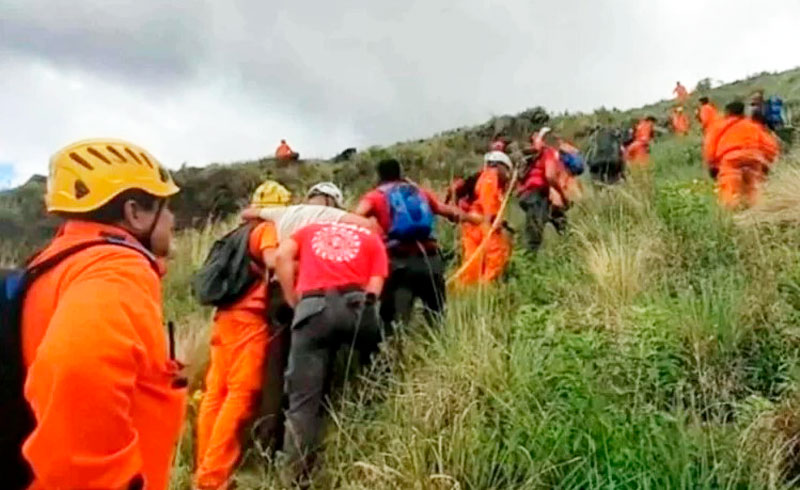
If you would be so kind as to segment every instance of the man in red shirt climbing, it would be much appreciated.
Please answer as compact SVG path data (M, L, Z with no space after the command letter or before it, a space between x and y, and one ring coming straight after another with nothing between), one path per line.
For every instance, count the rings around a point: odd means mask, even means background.
M381 337L380 323L375 306L388 273L388 257L381 237L367 229L356 225L337 223L319 223L306 226L281 242L276 259L276 273L287 302L295 308L286 383L289 405L287 410L283 449L287 458L280 476L288 485L309 473L313 465L314 454L321 441L324 411L322 405L330 387L332 362L340 346L347 346L358 351L362 362L377 350Z
M419 298L424 305L428 321L442 312L445 300L445 267L434 232L435 216L441 216L453 222L467 221L478 224L485 220L481 215L463 211L457 207L442 203L433 193L403 178L400 163L393 158L379 162L377 169L379 183L377 188L364 195L355 211L357 215L376 219L383 230L391 262L391 273L383 292L380 309L381 317L387 328L391 327L392 323L397 317L406 324L410 319L415 299Z

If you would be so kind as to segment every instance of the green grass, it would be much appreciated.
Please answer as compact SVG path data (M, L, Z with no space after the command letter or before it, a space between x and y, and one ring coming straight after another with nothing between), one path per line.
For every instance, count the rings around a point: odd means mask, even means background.
M654 146L652 170L633 175L622 186L601 190L587 188L587 198L570 212L570 229L564 237L548 233L544 250L536 256L516 250L505 285L452 296L446 322L434 332L416 323L385 349L381 361L392 369L363 373L333 398L323 466L315 478L315 488L389 489L402 488L788 488L800 474L800 399L797 394L800 354L800 229L783 224L740 226L716 205L713 187L701 169L696 139L666 140ZM195 232L183 238L167 288L168 312L184 319L180 324L195 364L202 365L209 312L195 308L185 293L187 274L209 245L212 234ZM251 451L236 476L241 489L279 488L270 463ZM174 473L175 488L189 488L191 473L191 432L185 435ZM797 165L789 158L782 165L788 176Z

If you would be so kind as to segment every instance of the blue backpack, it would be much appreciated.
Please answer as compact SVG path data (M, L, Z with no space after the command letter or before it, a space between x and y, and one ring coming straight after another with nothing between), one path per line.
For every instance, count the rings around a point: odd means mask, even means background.
M26 372L22 356L21 317L24 298L29 287L36 279L65 259L82 250L98 245L116 245L133 249L148 257L152 267L157 268L155 259L150 252L139 246L115 237L105 237L95 240L87 241L65 250L40 263L28 268L0 270L0 473L3 479L3 487L14 490L27 488L32 480L32 472L21 452L22 445L34 428L35 422L32 412L23 395Z
M584 172L585 168L583 158L579 154L566 152L567 151L559 151L560 159L562 162L572 175L580 175Z
M783 100L777 96L770 96L765 104L764 115L767 124L772 130L780 127L784 124L783 117Z
M380 191L386 196L391 218L391 225L387 235L390 241L410 241L425 240L432 237L434 229L434 214L427 199L416 185L409 183L402 182L389 184L381 187Z

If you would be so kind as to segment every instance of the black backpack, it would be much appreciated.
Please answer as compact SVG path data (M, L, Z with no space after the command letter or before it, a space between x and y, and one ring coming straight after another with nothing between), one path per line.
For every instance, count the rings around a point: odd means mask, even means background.
M622 136L618 130L610 127L600 127L591 136L588 149L586 153L586 160L590 168L611 163L620 163L623 161L622 146Z
M117 245L135 250L147 257L153 267L157 269L155 257L147 250L136 244L128 242L121 238L111 236L84 242L67 249L42 262L27 268L0 270L0 475L2 475L3 487L14 490L27 488L32 480L32 472L21 451L22 445L32 431L35 425L33 413L23 395L26 371L22 354L21 323L22 308L26 292L34 281L43 274L70 256L88 248L99 245Z
M243 296L251 287L258 277L256 273L257 268L251 258L249 251L249 240L253 225L246 224L237 228L215 242L212 247L202 267L195 274L192 281L192 288L195 296L201 304L211 306L220 307L229 305Z

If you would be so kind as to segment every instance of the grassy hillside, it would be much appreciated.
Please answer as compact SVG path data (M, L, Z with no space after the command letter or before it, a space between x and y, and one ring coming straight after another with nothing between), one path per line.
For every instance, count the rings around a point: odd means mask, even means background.
M587 185L587 197L570 211L568 233L558 237L549 229L543 250L534 257L517 246L506 282L495 287L452 294L445 322L433 331L415 322L385 347L376 368L340 379L333 399L323 467L315 481L315 488L373 489L790 488L800 479L800 270L800 212L795 194L800 185L800 155L783 159L771 179L772 193L764 207L736 217L717 208L712 184L701 167L698 134L681 139L664 137L654 144L651 169L634 174L621 186L600 190ZM331 178L344 185L350 201L371 183L373 163L387 153L400 157L413 178L440 187L453 174L478 165L488 139L499 128L521 143L544 120L538 110L515 117L497 118L481 126L444 133L429 140L367 150L345 165L317 162L279 169L269 160L177 172L187 191L176 206L184 224L207 223L208 208L221 217L236 209L251 187L270 172L298 191L310 181ZM189 363L193 390L200 388L207 355L210 310L198 307L189 294L189 279L213 241L230 223L216 223L183 231L165 283L166 317L177 320L181 358ZM745 96L757 86L780 93L796 107L800 104L800 70L763 76L710 91L720 106L731 96ZM548 122L578 141L595 122L620 124L647 111L663 117L669 101L635 111L600 110L593 114L554 117ZM240 489L279 489L269 460L251 450L236 477ZM189 490L192 468L192 427L198 400L193 398L173 475L173 488ZM442 224L444 246L451 247L458 233ZM3 248L8 258L18 249Z
M379 368L343 382L332 403L324 466L316 481L316 488L582 488L789 488L800 476L800 398L798 392L800 349L800 228L767 218L770 207L737 219L717 207L713 187L702 171L697 138L666 140L654 146L652 170L632 175L626 184L607 190L589 190L589 196L571 212L567 236L548 235L544 251L535 257L517 250L506 284L452 296L446 322L434 331L415 323L384 351ZM215 232L185 234L167 291L169 313L182 319L185 353L197 369L202 363L208 312L196 310L186 293L185 277ZM266 460L252 451L237 477L241 489L279 488ZM800 185L800 160L787 157L771 180L780 196ZM174 476L176 488L189 488L191 439L187 432Z

